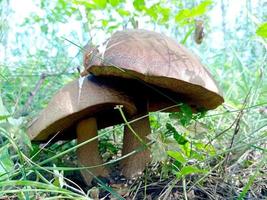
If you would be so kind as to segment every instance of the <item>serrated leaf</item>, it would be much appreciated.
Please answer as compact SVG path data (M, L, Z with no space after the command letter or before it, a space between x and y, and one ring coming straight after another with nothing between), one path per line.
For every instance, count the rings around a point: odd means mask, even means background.
M257 28L256 33L258 36L265 38L267 38L267 22L266 22L262 24Z
M186 163L186 159L184 157L180 152L176 151L167 151L167 154L171 157L175 159L177 161L178 161L183 164Z

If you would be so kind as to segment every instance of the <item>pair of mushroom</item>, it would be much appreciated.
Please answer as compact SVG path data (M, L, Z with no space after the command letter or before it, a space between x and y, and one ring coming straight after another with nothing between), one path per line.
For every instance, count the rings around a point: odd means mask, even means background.
M85 69L82 73L83 77L68 84L57 93L35 121L28 127L28 132L32 140L39 141L45 141L60 131L58 139L78 138L76 142L80 143L97 136L97 130L123 122L122 114L113 108L120 104L128 120L134 120L129 126L125 126L122 155L125 155L142 146L148 142L147 136L151 131L149 123L148 112L154 111L174 105L178 102L185 102L193 108L214 109L224 101L215 82L209 73L203 66L196 57L175 41L167 36L151 31L134 29L116 32L109 40L104 52L94 51L86 51L84 63ZM109 172L107 168L102 165L103 162L98 150L98 141L94 140L77 149L78 162L83 166L99 166L89 170L96 176L108 176ZM122 172L127 178L135 176L142 172L150 159L150 152L146 147L145 150L126 158L121 161ZM91 184L92 176L87 170L82 170L82 175L87 184ZM166 110L170 112L179 110L175 109Z

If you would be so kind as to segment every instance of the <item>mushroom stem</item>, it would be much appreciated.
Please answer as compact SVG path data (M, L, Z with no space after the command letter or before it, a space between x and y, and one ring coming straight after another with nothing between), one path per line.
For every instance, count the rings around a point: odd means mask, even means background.
M100 155L98 148L98 140L93 140L93 141L86 144L82 146L77 149L78 164L87 167L94 166L103 164L103 161ZM77 143L79 144L85 141L97 136L97 123L95 118L89 118L84 120L83 120L78 123L76 128L77 136ZM96 176L100 176L105 177L109 174L107 169L103 166L99 166L99 167L88 169L81 170L81 173L87 185L90 185L93 178L92 173Z
M122 155L125 155L145 145L141 143L139 139L141 138L144 143L148 143L148 139L147 137L151 132L149 120L148 116L145 117L140 119L130 124L131 128L138 134L140 138L138 139L130 129L128 126L125 126L124 133L123 144ZM141 174L151 159L150 154L150 152L148 148L147 148L142 151L130 156L126 158L121 161L122 173L126 178L132 178L137 176ZM141 110L144 112L141 112L137 115L132 118L132 120L143 116L148 114L147 106L144 107L146 108Z

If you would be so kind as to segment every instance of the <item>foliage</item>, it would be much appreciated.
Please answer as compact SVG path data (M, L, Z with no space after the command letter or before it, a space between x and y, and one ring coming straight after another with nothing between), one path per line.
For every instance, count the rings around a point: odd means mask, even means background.
M267 5L261 3L251 6L252 1L246 1L241 10L246 10L247 14L242 11L235 16L229 10L234 3L225 4L210 0L196 1L173 0L169 1L161 0L146 1L142 0L127 1L123 0L56 0L50 1L40 0L31 2L32 11L27 10L27 17L18 17L16 13L18 8L12 1L2 0L0 4L0 94L0 196L5 197L15 195L20 199L49 198L89 199L90 191L80 187L81 183L68 179L79 176L76 157L69 154L78 148L75 141L41 145L31 143L25 131L28 123L45 107L55 92L66 83L80 76L77 69L81 66L83 46L89 41L101 45L114 31L126 28L146 28L170 35L196 53L211 72L222 89L226 102L215 111L194 113L188 105L180 104L180 112L170 114L162 113L150 113L152 132L150 139L153 143L151 147L154 162L161 166L154 173L166 179L182 180L184 189L182 198L191 192L193 187L203 188L214 176L223 177L222 181L237 188L239 199L245 198L254 190L256 194L263 194L266 180L262 173L267 173L266 159L267 127L267 82L266 74L267 50L266 35L267 31L266 16L263 11ZM108 161L120 154L122 131L120 126L113 129L106 129L100 132L99 137L101 139L100 148ZM195 44L193 37L196 18L204 21L205 37L201 45ZM101 185L116 197L117 192L107 186ZM221 11L222 15L217 14L218 19L214 20L214 12Z
M261 24L256 31L257 35L258 35L264 38L267 38L267 22L266 22L262 24Z

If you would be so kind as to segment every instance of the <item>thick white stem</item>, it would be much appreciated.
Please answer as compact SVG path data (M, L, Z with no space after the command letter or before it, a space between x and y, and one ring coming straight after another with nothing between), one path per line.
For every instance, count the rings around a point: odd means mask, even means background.
M103 161L100 155L98 148L98 141L97 139L90 142L77 149L78 164L81 166L87 167L99 165L103 164ZM86 119L79 122L76 128L77 136L77 143L79 144L85 141L97 136L97 123L95 118L88 118L90 119ZM96 176L100 176L105 177L109 174L107 169L103 166L99 166L99 167L88 169L81 170L82 175L87 185L90 185L93 178L93 177L89 172L89 171Z
M122 172L125 177L130 178L136 177L141 175L140 174L142 173L146 166L151 160L150 152L148 148L145 148L144 150L140 152L130 156L126 158L121 161ZM124 132L123 145L122 155L125 155L139 148L140 147L144 146L131 130L130 130L128 126L125 126ZM142 118L130 124L131 127L135 132L142 139L143 143L147 143L148 141L147 137L151 132L149 120L149 116ZM132 120L143 116L148 114L147 107L142 114L139 114L135 116Z

